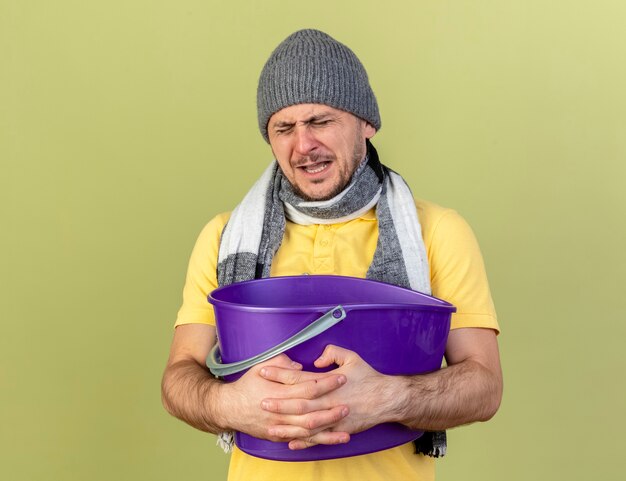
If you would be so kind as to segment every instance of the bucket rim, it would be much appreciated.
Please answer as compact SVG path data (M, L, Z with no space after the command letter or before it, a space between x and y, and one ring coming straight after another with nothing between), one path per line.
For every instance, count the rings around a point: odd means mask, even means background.
M379 303L347 302L341 304L346 311L376 309L396 309L401 310L406 309L452 313L456 312L456 308L453 304L433 296L399 286L374 280L348 276L326 275L318 275L309 277L338 278L363 282L384 284L386 287L410 292L426 298L436 304L403 303ZM275 276L267 278L247 280L219 287L210 292L207 298L208 302L217 307L230 307L244 312L297 313L326 311L335 307L337 303L322 303L314 304L272 307L252 304L242 304L216 299L214 294L239 285L257 283L279 279L283 280L294 279L300 279L305 276Z

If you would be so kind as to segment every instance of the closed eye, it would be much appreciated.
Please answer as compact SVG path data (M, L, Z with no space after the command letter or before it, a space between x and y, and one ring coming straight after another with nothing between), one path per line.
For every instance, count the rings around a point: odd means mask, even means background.
M311 122L311 126L312 125L315 127L321 127L326 125L330 123L331 121L330 119L326 119L324 120L319 120Z
M290 124L291 125L285 125L277 126L274 130L274 132L278 135L289 133L293 129L294 125Z

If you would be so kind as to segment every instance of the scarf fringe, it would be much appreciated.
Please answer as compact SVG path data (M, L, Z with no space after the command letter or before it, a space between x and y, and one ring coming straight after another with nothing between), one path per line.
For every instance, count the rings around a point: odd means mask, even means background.
M423 454L432 457L437 458L445 456L447 451L447 436L445 431L439 431L435 432L426 432L419 438L414 441L415 454Z
M232 453L234 446L234 432L223 432L218 434L216 442L216 445L223 449L226 454Z

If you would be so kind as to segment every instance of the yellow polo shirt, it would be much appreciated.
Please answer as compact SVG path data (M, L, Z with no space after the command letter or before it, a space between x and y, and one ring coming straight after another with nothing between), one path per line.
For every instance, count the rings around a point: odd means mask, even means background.
M472 327L499 329L480 250L471 228L457 212L423 200L415 200L429 263L433 296L446 300L456 306L457 312L452 315L451 328ZM274 258L271 271L272 276L332 274L364 278L373 258L378 238L378 223L373 209L359 218L341 224L305 226L287 222L282 243ZM248 480L289 481L297 480L379 481L434 480L434 458L414 454L412 442L402 446L371 454L341 459L312 462L286 462L270 461L250 456L235 448L231 460L228 481ZM213 308L207 301L207 294L217 287L216 270L220 235L229 217L227 212L211 220L201 232L192 253L183 294L183 304L178 313L176 325L195 323L215 324Z

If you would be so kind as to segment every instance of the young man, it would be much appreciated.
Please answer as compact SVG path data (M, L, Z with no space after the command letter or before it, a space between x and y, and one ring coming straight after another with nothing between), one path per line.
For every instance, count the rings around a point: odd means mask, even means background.
M417 442L367 455L334 460L299 463L269 461L247 455L235 447L228 479L322 479L397 480L434 478L434 457L445 453L445 428L492 418L498 408L503 387L496 336L498 326L479 248L470 228L456 212L422 200L414 200L402 178L382 165L370 140L381 126L377 103L363 66L351 50L324 33L314 30L301 30L289 36L273 51L260 76L257 99L259 127L276 158L234 212L217 216L202 230L192 255L170 355L163 379L163 402L169 412L198 429L213 433L239 431L274 441L289 442L290 449L305 449L316 444L349 443L350 435L384 422L398 422L428 432ZM447 368L423 376L386 376L372 369L358 354L330 344L316 362L317 367L340 366L324 374L306 372L284 354L256 366L235 382L226 384L214 378L205 367L205 358L216 340L212 307L206 302L207 293L219 286L263 276L334 274L369 278L417 290L449 301L457 307L446 348Z

